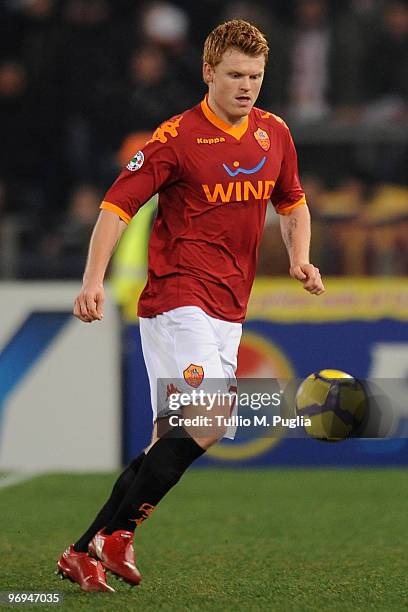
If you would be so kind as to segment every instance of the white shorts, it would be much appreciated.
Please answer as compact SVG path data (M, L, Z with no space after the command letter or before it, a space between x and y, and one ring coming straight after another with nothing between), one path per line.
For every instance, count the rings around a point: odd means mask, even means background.
M175 413L169 406L169 394L172 390L181 393L191 392L195 389L211 393L219 392L227 394L236 391L236 382L237 354L242 332L242 324L218 320L206 314L201 308L194 306L185 306L168 311L150 318L139 317L142 348L149 379L153 414L153 421ZM236 427L229 427L224 437L234 439Z

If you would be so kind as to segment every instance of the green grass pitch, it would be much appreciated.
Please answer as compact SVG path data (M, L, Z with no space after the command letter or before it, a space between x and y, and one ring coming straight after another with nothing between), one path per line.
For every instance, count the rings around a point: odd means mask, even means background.
M46 475L0 491L1 522L0 539L0 591L22 591L63 592L64 602L59 606L23 606L23 610L128 611L134 610L245 611L289 611L318 610L358 611L381 610L388 612L408 609L407 505L407 474L405 470L292 470L195 470L190 471L137 532L135 546L143 579L141 586L132 589L109 575L109 581L118 591L114 594L86 594L68 580L61 581L54 573L55 562L65 547L83 531L110 490L115 475Z

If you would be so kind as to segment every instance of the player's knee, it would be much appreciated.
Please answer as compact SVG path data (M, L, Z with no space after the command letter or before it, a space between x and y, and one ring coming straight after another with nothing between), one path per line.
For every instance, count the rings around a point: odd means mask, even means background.
M211 436L205 437L199 437L191 436L198 445L205 450L206 450L218 442L222 439L225 433L225 431L223 431L218 433Z

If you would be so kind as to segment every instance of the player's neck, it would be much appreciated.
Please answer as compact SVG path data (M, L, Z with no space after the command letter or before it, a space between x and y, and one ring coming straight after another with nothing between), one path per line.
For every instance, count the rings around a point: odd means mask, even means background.
M247 115L243 115L242 117L235 117L237 116L232 117L227 114L223 109L219 107L213 97L212 97L210 93L206 96L206 101L209 108L218 118L232 127L237 127L241 125L246 119Z

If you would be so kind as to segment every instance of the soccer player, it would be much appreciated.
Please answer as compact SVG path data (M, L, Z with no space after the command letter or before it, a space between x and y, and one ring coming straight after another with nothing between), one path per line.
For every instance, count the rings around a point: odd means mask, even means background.
M203 78L208 86L208 95L196 106L162 123L142 150L136 153L106 194L92 235L82 288L75 301L74 314L85 323L103 319L104 275L114 248L130 220L153 194L159 193L158 212L149 243L148 279L139 301L138 311L143 352L150 383L154 425L151 445L132 462L119 477L108 500L86 532L64 552L58 563L58 570L86 590L113 591L104 578L107 569L133 584L139 584L141 577L136 565L133 544L134 532L191 464L224 435L234 436L222 427L205 427L199 431L184 424L169 427L169 397L174 392L204 388L213 381L219 383L224 394L234 388L238 349L248 301L255 274L258 248L263 228L267 204L270 200L280 216L282 235L290 260L290 276L302 283L305 290L318 296L325 290L318 270L309 260L310 217L298 176L296 153L289 129L281 118L254 106L260 90L268 55L267 41L257 28L243 20L233 20L215 27L204 44ZM182 416L196 414L200 408L188 406L181 411ZM167 426L157 431L158 423ZM167 386L162 380L175 381Z

